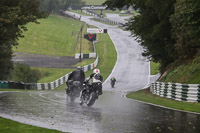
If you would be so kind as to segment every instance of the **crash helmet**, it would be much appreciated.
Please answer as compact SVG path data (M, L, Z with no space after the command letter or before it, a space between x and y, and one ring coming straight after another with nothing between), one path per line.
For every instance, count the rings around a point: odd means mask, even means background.
M95 69L94 68L93 73L98 74L100 74L100 70L99 69Z

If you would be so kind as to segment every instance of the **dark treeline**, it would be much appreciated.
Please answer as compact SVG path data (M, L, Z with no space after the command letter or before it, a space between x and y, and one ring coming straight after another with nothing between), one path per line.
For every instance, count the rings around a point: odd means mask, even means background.
M165 71L169 65L175 62L184 62L189 59L191 59L199 52L200 46L200 17L197 16L200 14L200 0L166 0L162 1L158 0L148 0L150 1L142 0L126 0L122 1L118 0L107 0L104 4L108 5L109 7L113 9L117 8L121 8L126 5L130 6L131 5L136 9L137 9L140 14L129 21L128 28L132 33L132 35L136 37L138 42L145 48L143 55L148 57L154 61L161 63L161 72Z
M0 80L4 80L8 78L10 74L10 72L13 68L13 64L11 60L12 58L12 47L17 45L17 41L19 37L23 37L22 32L23 34L23 31L27 30L25 26L27 23L32 22L36 22L37 19L46 17L46 15L42 12L38 10L39 4L40 4L38 0L1 0L0 3L0 53Z
M51 13L58 12L58 10L66 10L71 7L71 8L75 9L74 8L80 7L79 8L84 5L85 5L84 1L83 3L82 0L40 0L40 5L39 9L47 13Z
M10 73L13 68L13 64L11 60L12 58L13 50L12 52L12 47L14 47L18 45L17 41L19 37L23 37L22 33L27 30L25 26L28 22L33 22L37 23L37 19L44 18L48 16L47 14L49 13L56 12L61 9L63 10L67 9L71 6L79 6L85 4L80 0L0 0L0 53L0 80L5 80L9 77Z

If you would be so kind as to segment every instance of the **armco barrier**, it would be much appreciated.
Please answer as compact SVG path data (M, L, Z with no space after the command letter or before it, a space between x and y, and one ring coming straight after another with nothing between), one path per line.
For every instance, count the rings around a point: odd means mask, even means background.
M15 89L25 89L25 87L24 82L20 82L6 81L0 81L0 89L6 89L10 88Z
M70 73L67 74L60 78L52 82L48 83L30 83L16 82L4 81L0 81L0 90L1 88L6 89L18 89L35 90L50 90L54 89L58 87L66 82ZM95 68L98 64L98 55L96 59L93 64L86 65L83 67L82 68L84 72L86 72Z
M25 89L30 90L50 90L54 89L58 87L66 82L70 73L67 74L60 78L52 82L48 83L27 83L23 84L25 85ZM98 64L98 55L96 59L94 62L94 63L87 65L86 65L83 67L82 68L84 72L86 72L95 68Z
M84 13L89 15L94 16L95 19L105 22L115 25L119 25L119 22L111 20L107 18L103 18L98 16L98 14L90 12L83 10Z
M82 52L81 57L82 58L86 59L91 58L96 58L96 53L92 53L84 54ZM80 55L81 54L77 53L75 55L75 59L79 59Z
M96 53L95 43L97 43L97 41L93 41L93 44L92 42L94 51L93 53L86 53L88 54L81 53L81 58L86 58L84 59L91 58L96 58L97 54ZM80 53L76 53L75 55L75 59L79 59L80 57Z
M152 93L158 95L162 97L170 98L178 101L193 102L200 102L200 84L188 84L172 83L168 82L168 83L159 82L155 82L154 84L153 82L150 88L150 89Z

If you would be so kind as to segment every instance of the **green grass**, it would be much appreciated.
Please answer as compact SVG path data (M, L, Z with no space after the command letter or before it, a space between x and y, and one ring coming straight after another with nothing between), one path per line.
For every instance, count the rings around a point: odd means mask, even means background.
M87 3L85 4L87 5L100 5L106 1L107 0L82 0Z
M99 59L99 63L97 67L98 68L100 69L101 73L102 77L103 75L103 80L106 80L107 76L108 77L112 70L114 66L117 59L117 54L114 46L108 34L98 34L98 43L95 44L97 55L98 53ZM62 90L66 88L66 84L64 84L60 86L54 90L52 91L55 91ZM91 71L93 70L89 71L85 73L86 77L87 77L93 72Z
M102 11L104 17L106 17L106 13L120 14L118 15L121 16L132 16L128 14L123 14L119 13L122 11L118 10L113 10L115 11L111 10L103 10L103 13ZM131 11L130 12L134 14L134 16L138 15L138 12L137 12L133 10ZM100 10L93 10L98 14L102 13L101 12ZM126 12L127 11L129 10L122 10Z
M78 32L80 29L82 23L78 21L71 19L67 19L59 16L51 15L46 19L39 20L40 24L31 23L27 25L28 30L24 34L25 37L18 40L19 44L17 48L14 48L14 51L21 52L40 54L48 55L63 56L74 56L75 53L79 53L80 45L80 40L76 47L75 51L73 51L75 45ZM35 68L33 69L38 69L43 73L48 73L48 75L46 75L39 80L38 83L46 83L51 82L63 76L69 72L73 70L74 69L64 69L58 68L60 69L52 68ZM93 52L93 47L91 43L87 40L86 39L82 39L82 52L85 53L89 53ZM81 65L81 66L94 60L83 60L80 64L74 65L76 66ZM86 32L87 27L85 23L84 27L83 36ZM73 37L72 35L73 32Z
M78 13L78 14L86 16L91 16L91 15L83 13L83 12L80 11L82 10L70 10L70 12Z
M109 25L113 26L115 25L108 22L105 22L101 20L94 18L89 18L92 20L103 23Z
M160 73L159 70L159 65L161 64L157 63L156 63L152 61L150 62L151 74L151 75L155 75L159 73Z
M85 59L75 65L73 66L75 67L80 66L84 66L90 64L91 64L96 60L94 59Z
M13 51L20 52L49 55L60 56L74 56L75 53L79 52L79 43L78 45L75 52L73 50L75 46L77 36L80 29L82 22L71 19L68 18L68 19L61 17L53 15L50 15L47 19L43 19L39 20L40 24L30 23L27 26L28 31L24 32L24 38L19 38L18 45L16 49L15 47ZM85 39L83 39L83 43L84 47L82 47L83 54L84 53L89 53L93 51L93 49L91 43ZM86 26L85 26L83 35L85 32L86 34ZM72 35L73 32L73 37Z
M99 63L97 67L97 69L98 67L101 71L102 76L103 74L104 80L108 77L112 70L116 62L117 58L117 53L113 44L108 34L99 34L98 37L99 42L96 44L95 45L97 52L97 53L99 57Z
M146 102L154 104L159 105L166 107L172 108L185 111L197 112L200 113L200 103L189 103L177 101L171 99L165 98L163 98L159 96L153 94L148 90L150 89L144 89L146 90L142 90L134 92L128 94L127 97L133 99Z
M36 133L40 132L41 133L60 133L60 131L49 129L42 128L40 127L36 127L29 125L24 124L10 120L2 118L1 116L0 118L0 132L3 133L23 133L21 132L26 133Z
M42 73L47 73L46 76L42 77L38 82L39 83L48 83L53 81L61 77L70 72L74 70L75 69L70 69L56 68L43 68L33 67L33 69L37 69Z
M186 63L177 63L176 67L173 67L168 71L166 76L161 79L162 82L173 82L177 83L194 84L200 84L200 54L196 56L195 59L191 60Z
M0 91L30 91L28 90L16 89L8 89L0 88Z
M118 10L113 10L115 11L109 10L104 10L102 11L104 17L106 17L106 13L120 14L120 11ZM94 12L96 12L98 14L102 13L101 12L100 10L94 10Z

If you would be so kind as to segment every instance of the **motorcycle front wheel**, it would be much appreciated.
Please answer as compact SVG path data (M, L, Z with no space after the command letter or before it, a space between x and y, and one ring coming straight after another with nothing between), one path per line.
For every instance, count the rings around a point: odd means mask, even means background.
M87 106L92 106L95 102L97 98L97 94L94 92L93 91L90 95L90 98L87 103Z

